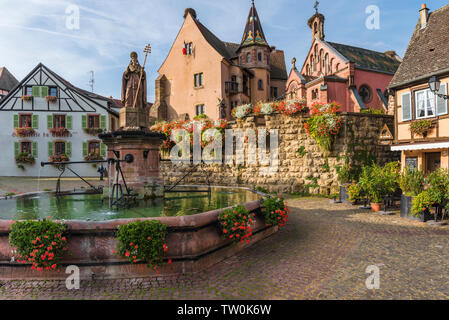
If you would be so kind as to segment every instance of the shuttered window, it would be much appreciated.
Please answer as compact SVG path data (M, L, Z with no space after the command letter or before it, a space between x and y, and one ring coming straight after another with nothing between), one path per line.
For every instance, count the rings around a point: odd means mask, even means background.
M415 101L416 119L432 117L436 116L435 115L435 97L434 93L432 93L430 89L424 89L426 90L422 90L415 92Z
M411 105L412 107L411 100L411 93L404 93L406 94L402 94L402 121L408 121L412 119L412 110Z
M437 115L444 115L448 113L448 100L445 99L440 97L437 97ZM439 92L438 93L440 94L447 95L447 84L445 83L441 83Z

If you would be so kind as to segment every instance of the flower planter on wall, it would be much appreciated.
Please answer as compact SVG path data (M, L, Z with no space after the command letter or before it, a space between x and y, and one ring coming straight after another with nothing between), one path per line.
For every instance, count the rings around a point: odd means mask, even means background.
M401 217L413 220L424 222L426 222L433 219L433 215L427 210L421 213L417 216L415 216L411 213L412 203L413 197L410 197L403 194L402 196L401 194L401 206L400 215Z

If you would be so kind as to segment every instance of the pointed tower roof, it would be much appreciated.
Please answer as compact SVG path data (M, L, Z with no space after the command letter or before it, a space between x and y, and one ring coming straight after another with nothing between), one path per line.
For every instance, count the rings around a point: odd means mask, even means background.
M247 22L245 28L240 48L253 45L263 45L268 46L262 27L255 5L253 0L252 1L252 5L249 14Z

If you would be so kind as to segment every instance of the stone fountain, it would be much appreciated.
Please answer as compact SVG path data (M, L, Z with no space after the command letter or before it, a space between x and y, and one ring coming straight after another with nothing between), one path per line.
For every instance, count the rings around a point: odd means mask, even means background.
M114 173L110 172L108 179L112 179L109 184L119 181L126 184L140 199L149 198L162 197L164 192L163 181L160 172L160 147L165 138L162 134L150 131L149 127L147 105L147 77L144 69L147 56L150 50L148 45L145 51L145 61L143 67L138 63L138 57L136 52L131 52L131 61L123 75L122 80L122 100L123 106L120 112L120 128L116 131L103 134L99 136L108 147L108 158L116 158L123 159L126 157L128 161L122 162L121 167L123 175L117 171Z

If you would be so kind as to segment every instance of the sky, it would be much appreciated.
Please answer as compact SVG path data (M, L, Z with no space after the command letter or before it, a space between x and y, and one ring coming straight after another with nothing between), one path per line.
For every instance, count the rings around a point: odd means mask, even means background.
M94 71L95 79L94 92L109 97L120 98L121 76L129 63L131 50L140 53L139 61L143 62L143 48L150 42L152 49L146 68L148 76L148 101L154 101L154 81L158 75L157 71L167 55L183 22L184 9L190 7L196 10L199 20L223 41L240 42L252 0L71 0L0 0L0 65L8 68L20 82L40 61L77 87L89 90L90 71ZM449 4L448 0L320 0L319 10L325 17L325 40L361 47L381 52L393 50L403 57L418 19L422 2L432 11ZM297 66L301 66L310 47L312 36L306 21L315 13L314 0L254 0L268 43L285 52L287 67L290 71L292 58L297 57ZM379 28L367 28L366 22L373 12L366 9L373 5L379 8ZM75 18L79 11L79 20Z

